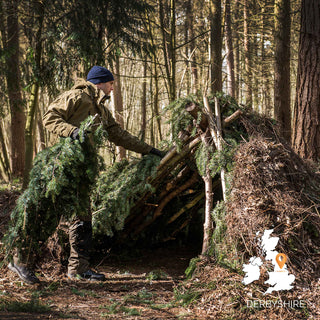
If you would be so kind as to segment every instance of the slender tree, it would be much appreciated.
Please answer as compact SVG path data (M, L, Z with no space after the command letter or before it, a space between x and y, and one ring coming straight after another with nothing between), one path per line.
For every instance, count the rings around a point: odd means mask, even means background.
M221 13L221 0L210 0L210 26L211 24L210 38L211 72L211 88L212 92L222 91L222 33L221 28L222 30L221 20L222 22Z
M3 181L9 182L11 179L11 172L9 160L7 153L6 146L5 144L3 131L1 123L0 124L0 151L1 149L0 156L0 179L1 177L5 180Z
M145 57L145 59L143 67L143 76L142 87L141 106L141 140L145 142L146 127L147 99L147 68L148 66L147 61L147 57Z
M186 43L191 42L186 46L187 52L187 56L190 67L191 81L191 92L195 94L198 90L199 88L198 69L196 55L196 49L195 32L194 23L195 25L194 16L194 5L193 0L188 0L186 3L186 15L187 29L186 31L188 36L186 38Z
M290 35L291 29L290 4L290 0L275 0L275 33L274 37L275 49L275 59L274 82L274 111L275 119L279 122L280 128L280 133L287 141L291 142L291 118L290 95Z
M244 0L244 10L243 8L244 16L244 20L243 18L244 26L244 55L245 73L244 77L245 81L244 80L245 88L245 101L248 106L252 106L252 75L251 58L251 54L250 50L251 50L250 40L249 19L250 19L249 14L249 1L251 0Z
M273 116L272 100L271 93L271 85L270 87L271 79L271 71L269 66L271 58L270 55L270 40L268 34L268 18L268 8L269 2L263 2L261 7L262 23L261 30L262 28L261 37L261 44L260 42L261 60L260 68L261 74L261 84L262 82L261 91L261 99L262 113L269 117Z
M171 74L170 97L170 101L174 101L176 98L176 0L170 0L170 57Z
M18 1L13 1L5 0L5 6L3 6L1 0L0 20L2 20L1 25L1 36L4 50L7 52L6 59L6 66L5 70L6 78L10 109L11 123L10 129L11 133L11 162L12 174L13 176L22 177L24 170L24 132L25 122L24 105L22 96L20 62L20 54L18 13ZM6 26L4 25L4 12L6 15Z
M233 97L235 97L235 92L236 88L235 84L234 63L234 56L233 45L232 32L231 11L231 5L230 0L226 0L225 3L225 41L226 49L227 71L227 77L228 75L227 88L228 94Z
M40 75L39 77L41 66L42 48L43 44L42 43L43 28L44 18L45 12L44 3L40 1L36 1L35 4L36 11L33 13L35 16L36 31L34 41L35 41L34 62L34 68L35 72L33 75L31 90L27 107L27 114L25 130L25 168L23 182L23 188L27 187L29 180L29 173L32 167L32 163L34 151L34 129L36 118L35 120L36 113L38 106L39 97L40 79Z
M240 82L240 36L239 29L241 25L240 22L240 9L239 0L235 0L234 8L233 12L234 12L234 24L233 31L234 29L233 36L235 53L234 58L235 82L235 97L238 101L239 99L240 91L239 93Z
M115 60L115 65L116 73L115 71L114 92L114 100L115 114L115 118L122 128L124 128L123 107L122 89L121 85L120 70L120 66L119 55L116 55ZM126 151L123 147L119 146L117 148L119 159L124 159L126 156Z
M162 48L164 60L166 76L167 77L168 87L169 92L168 93L170 103L175 100L176 96L176 38L176 0L170 0L169 6L165 0L159 0L159 14L161 30L162 42Z

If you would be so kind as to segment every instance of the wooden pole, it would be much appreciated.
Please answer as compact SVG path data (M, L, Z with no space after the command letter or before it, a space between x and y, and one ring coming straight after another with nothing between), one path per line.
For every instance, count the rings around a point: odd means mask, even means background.
M210 172L208 161L206 168L205 173L202 177L203 180L205 185L205 219L203 227L204 234L203 235L202 255L206 254L210 245L210 241L212 237L213 227L212 218L211 213L213 209L213 197L212 178ZM208 139L209 141L208 130L207 132L201 135L202 142L204 143L206 147L209 147L209 144ZM209 157L209 152L208 154L208 159Z
M220 106L219 101L217 97L215 97L215 110L217 129L217 148L219 152L223 151L223 139L222 134L221 115ZM225 169L224 166L221 170L220 174L221 178L221 183L223 195L223 200L226 201L226 190L225 173ZM213 119L212 112L209 117Z
M208 102L207 97L204 96L203 99L209 122L209 129L217 150L220 152L223 150L223 142L222 133L221 116L220 107L219 103L218 98L215 98L215 119L214 117L211 109ZM225 172L225 168L222 168L220 173L221 179L221 183L223 194L223 198L225 202L226 199L226 193Z

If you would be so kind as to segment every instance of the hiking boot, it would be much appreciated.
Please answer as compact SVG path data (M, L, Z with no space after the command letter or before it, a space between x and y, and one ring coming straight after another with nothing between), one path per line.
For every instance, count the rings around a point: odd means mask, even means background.
M94 272L94 271L90 269L85 272L81 274L68 274L68 278L71 279L77 279L93 281L105 281L106 279L104 275L104 274Z
M31 285L35 284L40 283L40 281L34 273L33 271L24 266L20 266L16 264L10 262L8 266L9 269L14 272L18 274L19 278L24 282Z

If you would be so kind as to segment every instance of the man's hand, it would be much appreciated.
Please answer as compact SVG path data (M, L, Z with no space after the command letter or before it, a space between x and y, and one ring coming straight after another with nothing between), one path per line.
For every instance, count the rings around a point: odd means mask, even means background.
M166 154L166 152L164 151L159 150L155 148L152 148L150 151L150 153L158 156L161 158L163 158Z
M76 128L72 133L70 137L74 140L79 140L80 142L79 128ZM86 130L85 132L84 130L83 137L83 141L86 140L87 136L92 132L90 130Z
M79 132L79 128L75 128L77 129L73 130L73 132L72 132L70 137L74 140L78 140L80 139Z

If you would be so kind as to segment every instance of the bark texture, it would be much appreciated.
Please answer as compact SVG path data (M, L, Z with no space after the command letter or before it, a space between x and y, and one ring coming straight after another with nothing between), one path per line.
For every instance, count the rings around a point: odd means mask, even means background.
M300 156L317 161L320 159L320 68L320 2L317 0L302 0L301 15L301 26L299 48L298 75L297 82L297 91L294 111L293 134L293 145L295 150Z
M290 0L277 0L275 3L275 38L274 36L275 44L275 71L274 75L275 79L274 86L274 111L275 119L279 122L280 128L280 133L287 141L291 142L291 119L290 96L290 29L291 25L290 12Z

